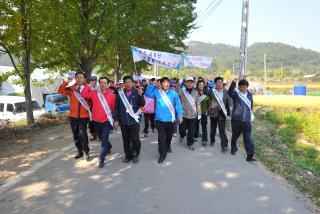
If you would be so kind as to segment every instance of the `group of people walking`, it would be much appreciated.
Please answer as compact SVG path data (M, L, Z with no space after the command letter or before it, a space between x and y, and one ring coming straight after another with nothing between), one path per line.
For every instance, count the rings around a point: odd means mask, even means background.
M222 152L228 151L228 139L226 132L227 117L231 115L232 136L231 141L231 154L235 155L237 151L237 140L242 133L247 155L247 161L255 161L254 154L254 145L251 139L251 122L254 118L252 111L253 105L252 95L248 90L249 84L247 80L240 80L236 91L237 81L232 81L229 90L225 89L224 79L220 77L215 78L213 88L209 87L209 83L202 78L187 77L183 80L164 78L158 79L152 78L149 83L145 80L139 81L130 76L126 76L115 85L106 77L100 77L98 81L96 77L91 78L88 86L86 82L85 73L77 72L75 76L75 84L69 85L73 78L69 77L60 87L58 92L70 96L70 123L74 141L78 151L75 157L77 159L84 157L89 161L90 157L89 142L87 132L88 123L93 140L98 138L101 143L101 148L99 160L99 168L103 168L106 156L111 152L112 145L108 137L112 131L120 127L122 136L124 153L123 163L131 162L138 163L141 148L140 133L140 126L142 114L145 120L144 136L148 138L149 128L149 122L153 133L156 128L158 135L159 164L164 162L168 153L172 152L171 144L173 136L179 129L180 142L184 142L186 137L187 148L193 151L195 141L200 135L200 123L202 131L202 146L214 146L217 126L219 131ZM208 135L208 116L210 120L210 139Z

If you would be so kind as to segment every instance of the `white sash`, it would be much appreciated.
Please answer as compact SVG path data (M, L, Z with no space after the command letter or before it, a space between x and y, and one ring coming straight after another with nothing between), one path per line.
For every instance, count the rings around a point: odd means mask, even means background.
M223 101L223 97L221 97L218 91L214 88L212 89L214 94L214 95L220 106L225 116L226 118L227 116L227 111Z
M161 89L159 89L159 93L160 93L162 99L169 109L172 117L172 122L176 121L175 120L175 110L170 100L165 92Z
M90 107L87 103L85 99L81 96L77 90L74 90L73 93L84 108L88 111L90 119L91 122L92 118L92 114L90 110Z
M190 93L186 91L186 88L183 88L182 91L183 91L185 96L192 107L195 113L197 113L195 101L194 100Z
M199 97L199 101L202 102L206 97L206 95L204 93L203 95Z
M100 87L97 91L98 97L103 108L111 125L112 127L114 122L111 111L107 102L101 91Z
M253 121L255 117L254 117L251 107L251 102L246 95L238 91L237 93L241 100L244 101L244 102L248 107L250 109L251 115L251 121Z
M123 103L125 105L126 111L138 124L140 122L139 119L141 111L140 108L135 114L134 111L126 96L125 95L123 90L122 89L118 91L118 92Z

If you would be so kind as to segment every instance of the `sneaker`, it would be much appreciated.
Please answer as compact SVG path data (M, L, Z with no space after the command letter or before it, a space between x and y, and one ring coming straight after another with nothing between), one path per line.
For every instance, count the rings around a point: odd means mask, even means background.
M122 162L125 163L131 162L130 161L130 159L128 158L124 158Z
M252 156L254 155L247 155L246 161L251 162L258 161Z
M158 162L158 164L160 164L164 162L165 158L163 157L159 157Z
M76 154L74 158L77 159L82 158L83 157L83 153L81 152L82 153L78 153L77 156Z
M145 133L144 136L145 138L148 137L148 133Z
M172 153L172 150L170 146L167 150L168 153Z
M231 155L235 155L238 150L237 148L231 148Z
M104 162L100 160L99 162L99 166L97 167L102 168L104 167Z

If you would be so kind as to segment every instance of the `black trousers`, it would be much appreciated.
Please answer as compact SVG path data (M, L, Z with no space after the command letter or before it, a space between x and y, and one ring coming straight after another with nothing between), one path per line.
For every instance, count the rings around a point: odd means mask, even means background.
M79 154L83 154L83 152L87 154L89 153L89 147L88 143L89 143L88 139L87 130L87 126L89 119L87 118L74 118L70 117L70 123L73 135L74 142Z
M139 136L140 128L140 124L136 124L138 125L129 125L131 126L125 125L121 125L121 129L123 142L124 152L126 156L127 159L131 159L133 157L138 157L140 153L141 146L141 142Z
M197 120L196 123L195 135L194 138L198 138L199 136L200 123L201 121L202 135L202 140L203 142L207 142L208 141L207 126L207 115L202 115L201 118L201 120Z
M95 120L94 125L95 129L101 143L100 159L103 163L104 161L106 156L110 151L112 147L111 142L110 144L109 137L110 131L112 128L112 127L109 121L103 123L97 122Z
M192 119L188 119L183 117L183 121L181 125L180 123L179 129L180 137L183 138L187 135L187 144L188 146L192 146L194 143L194 136L196 125L197 118Z
M252 155L254 154L254 150L255 148L251 138L251 133L252 129L251 122L245 122L233 120L231 121L232 129L232 134L231 145L231 149L237 149L237 140L241 133L243 134L243 139L245 146L245 148L247 155Z
M224 148L228 146L228 141L225 130L226 124L226 118L223 112L221 110L218 115L218 117L212 118L214 117L210 117L211 124L210 127L210 137L211 143L215 143L215 138L217 126L218 126L219 130L219 132L221 143L221 147Z
M148 132L149 134L148 128L149 130L149 123L150 121L151 129L154 130L155 128L155 114L151 114L145 113L144 114L145 127L143 131L143 132L147 134Z
M89 130L90 134L95 134L94 122L93 121L89 121Z
M171 143L173 134L174 127L174 123L170 122L166 122L156 121L156 126L158 133L158 149L160 156L165 158L167 156L167 152L170 147L171 147Z

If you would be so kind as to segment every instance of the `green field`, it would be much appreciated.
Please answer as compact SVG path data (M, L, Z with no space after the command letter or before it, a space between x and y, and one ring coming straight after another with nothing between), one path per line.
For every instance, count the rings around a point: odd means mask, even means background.
M254 104L257 105L268 106L285 108L289 107L294 108L311 108L320 109L320 97L318 96L302 96L282 95L267 96L263 95L258 95L254 96Z

